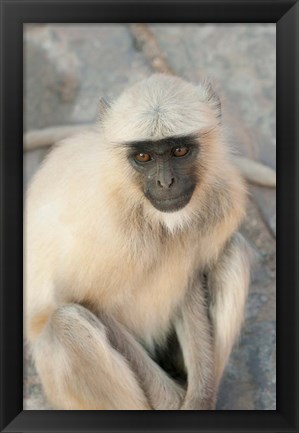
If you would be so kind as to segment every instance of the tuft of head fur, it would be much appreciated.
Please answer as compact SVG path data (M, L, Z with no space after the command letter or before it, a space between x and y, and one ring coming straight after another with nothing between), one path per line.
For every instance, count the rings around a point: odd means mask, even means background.
M137 83L130 88L124 91L118 99L112 103L106 116L103 120L103 131L108 140L112 142L118 142L148 139L159 139L174 135L187 135L202 128L210 127L218 123L217 117L214 110L219 110L214 104L214 100L210 85L206 83L196 86L177 77L164 74L154 74L149 78Z

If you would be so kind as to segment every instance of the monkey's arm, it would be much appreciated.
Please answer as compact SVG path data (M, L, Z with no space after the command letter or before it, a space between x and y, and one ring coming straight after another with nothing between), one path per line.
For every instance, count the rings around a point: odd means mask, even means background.
M176 324L177 335L182 349L184 361L187 372L187 391L181 409L184 410L207 410L214 409L215 392L214 379L214 358L211 329L208 316L208 312L204 293L204 289L199 274L190 287Z
M207 275L207 286L209 298L209 309L210 321L208 317L208 309L204 297L204 290L199 280L193 284L187 295L187 299L182 309L181 318L178 322L177 330L183 353L188 376L188 388L181 410L208 410L214 408L216 392L234 343L240 331L243 318L249 283L249 249L241 235L235 234L230 240L216 263L209 271Z
M154 410L178 410L182 403L183 398L185 394L185 390L163 371L155 361L151 359L149 355L141 345L122 325L113 318L101 312L96 312L98 319L106 326L108 339L113 347L126 358L137 377L151 405Z
M237 232L230 240L219 258L217 264L212 268L208 274L207 282L210 299L209 311L213 327L215 359L215 369L216 389L218 386L235 341L239 334L243 320L246 300L248 291L250 272L250 253L249 248L244 238Z

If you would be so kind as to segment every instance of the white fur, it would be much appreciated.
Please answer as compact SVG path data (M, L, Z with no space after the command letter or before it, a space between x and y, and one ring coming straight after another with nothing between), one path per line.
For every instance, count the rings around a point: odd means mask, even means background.
M152 349L154 342L164 342L177 311L184 302L189 286L194 274L216 263L226 243L236 229L244 213L244 187L238 174L231 164L228 150L222 139L221 130L218 120L218 106L203 85L199 88L178 78L157 74L137 84L122 94L102 116L102 122L88 131L68 139L55 146L34 178L27 194L25 208L25 320L27 336L36 347L35 355L49 395L55 396L57 389L54 384L64 380L60 374L71 365L74 371L83 372L79 381L70 382L74 388L79 387L74 404L73 392L67 391L59 400L59 405L66 407L98 408L102 405L90 398L90 389L100 389L103 385L108 393L117 393L117 381L121 379L122 373L115 378L113 370L117 368L127 376L122 384L131 383L131 408L135 408L134 393L141 392L137 407L143 399L143 394L123 364L123 358L109 345L105 335L93 331L92 320L86 326L91 328L89 336L99 359L106 354L104 378L100 384L93 358L84 347L89 345L85 332L86 319L73 309L57 320L57 311L71 303L92 305L94 309L116 319L133 336ZM133 140L156 139L182 134L210 131L199 143L198 172L199 182L188 205L178 212L166 213L157 211L146 198L138 182L134 182L135 171L128 162L124 143ZM52 369L48 354L55 351L55 332L64 335L66 326L72 331L78 324L78 333L67 332L61 356ZM68 343L75 355L80 348L79 364L74 355L69 358ZM70 312L75 325L67 324ZM214 321L225 328L220 318ZM189 335L187 342L196 343ZM233 305L242 304L237 298ZM89 381L84 382L84 371ZM219 334L225 345L225 337ZM43 343L47 346L47 351L43 350ZM103 401L102 408L108 403Z

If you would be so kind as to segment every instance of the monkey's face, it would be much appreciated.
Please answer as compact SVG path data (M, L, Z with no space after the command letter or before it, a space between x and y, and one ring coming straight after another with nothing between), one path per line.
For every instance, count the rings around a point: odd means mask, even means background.
M198 181L197 174L197 157L199 150L198 143L194 135L180 137L171 137L153 141L149 140L137 142L129 143L128 160L137 173L137 181L145 196L158 211L165 212L175 212L185 207L190 200L194 191Z
M220 131L220 100L208 85L194 86L176 77L159 74L154 75L134 85L122 93L119 98L110 105L101 116L103 137L106 144L102 151L109 150L114 169L113 183L113 187L130 206L143 203L145 196L149 205L145 204L145 214L148 220L157 220L164 223L175 219L179 226L197 214L197 209L205 184L211 176L221 159L224 149L218 136ZM111 162L108 168L107 180L111 178ZM141 193L136 201L136 194Z

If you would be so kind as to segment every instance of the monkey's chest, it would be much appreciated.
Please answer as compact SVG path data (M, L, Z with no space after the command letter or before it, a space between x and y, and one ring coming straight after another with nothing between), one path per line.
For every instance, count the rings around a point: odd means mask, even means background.
M194 244L183 245L178 243L169 245L152 245L148 248L141 243L140 248L133 250L128 248L123 251L117 250L112 241L104 250L105 254L100 255L97 249L89 248L90 256L86 255L86 248L84 259L80 255L80 244L75 250L77 259L69 268L73 271L72 278L67 279L72 282L70 289L78 287L78 302L82 300L111 315L129 329L137 337L150 345L155 341L163 339L168 332L178 309L183 300L198 257ZM83 259L86 266L79 266ZM73 289L68 292L73 294Z
M157 341L163 340L169 331L177 310L182 301L188 286L189 274L189 267L186 263L185 269L177 266L170 262L164 262L162 265L156 268L144 278L136 275L136 279L133 278L125 283L124 290L115 291L112 302L107 306L111 314L124 325L150 348Z

